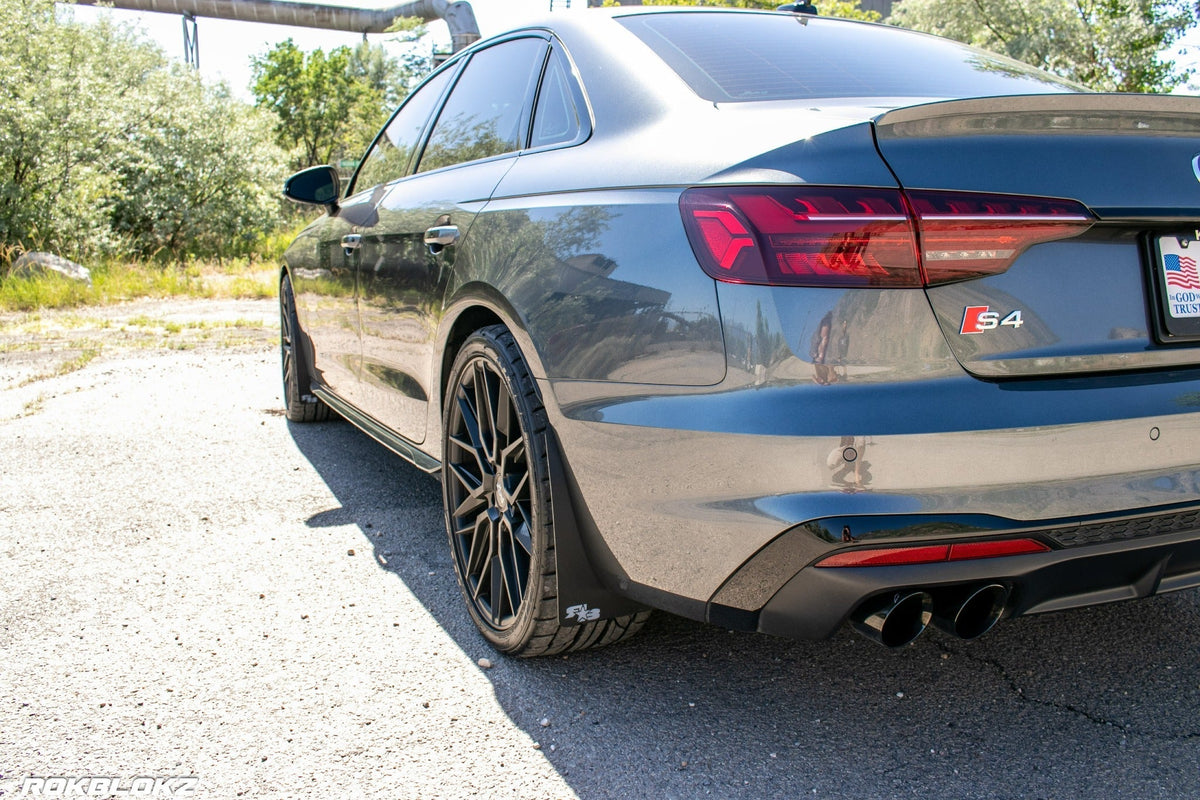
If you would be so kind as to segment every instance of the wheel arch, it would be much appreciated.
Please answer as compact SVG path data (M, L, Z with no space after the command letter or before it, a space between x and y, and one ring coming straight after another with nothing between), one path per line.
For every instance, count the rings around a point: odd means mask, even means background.
M446 304L441 326L442 330L439 343L440 361L437 375L438 409L443 405L452 367L462 345L474 331L495 324L502 325L514 336L534 380L544 378L545 371L537 348L529 333L523 317L501 292L492 285L481 282L474 282L460 287Z

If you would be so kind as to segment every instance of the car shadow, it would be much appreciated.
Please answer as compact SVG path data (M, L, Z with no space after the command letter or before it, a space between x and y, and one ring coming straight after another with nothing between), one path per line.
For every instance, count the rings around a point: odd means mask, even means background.
M309 519L310 526L356 524L381 565L405 584L464 652L497 662L487 674L499 703L516 726L542 744L543 752L580 798L671 797L821 797L875 798L1178 797L1192 795L1200 760L1200 594L1193 591L1136 602L1010 621L976 642L963 642L933 630L904 650L890 651L845 630L829 641L806 643L730 631L659 613L634 640L609 648L545 659L510 659L493 653L469 622L448 560L438 480L409 465L346 423L289 426L296 444L342 506Z

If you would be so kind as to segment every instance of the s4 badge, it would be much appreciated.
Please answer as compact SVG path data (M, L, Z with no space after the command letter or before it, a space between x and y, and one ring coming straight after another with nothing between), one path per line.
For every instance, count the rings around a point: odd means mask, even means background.
M977 334L997 329L1002 326L1007 326L1018 330L1023 324L1022 311L1018 309L1010 312L1002 317L1001 312L992 310L989 306L969 306L964 309L964 313L960 329L960 334Z

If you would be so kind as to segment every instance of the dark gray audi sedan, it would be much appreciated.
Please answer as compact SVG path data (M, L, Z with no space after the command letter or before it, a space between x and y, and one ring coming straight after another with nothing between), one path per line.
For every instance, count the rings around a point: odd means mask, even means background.
M614 642L638 630L651 607L733 628L816 640L848 623L890 647L909 643L931 623L960 638L978 637L1002 619L1200 587L1200 98L1097 94L989 53L894 28L787 13L633 7L562 17L481 42L448 61L410 95L368 150L347 187L328 166L293 175L284 193L326 209L287 250L280 286L284 388L289 419L304 423L338 413L423 470L441 473L451 558L472 620L498 650L519 655L549 654Z

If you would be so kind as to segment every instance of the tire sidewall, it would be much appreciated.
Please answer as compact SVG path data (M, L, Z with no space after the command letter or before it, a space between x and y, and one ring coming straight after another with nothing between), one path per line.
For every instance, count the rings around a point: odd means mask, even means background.
M281 331L281 373L284 404L291 412L294 404L300 404L299 369L297 343L297 331L298 323L295 307L294 295L289 277L285 274L281 280L279 293L280 301ZM285 348L289 346L291 351L291 370L289 374ZM285 345L282 338L290 332L290 345Z

